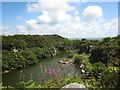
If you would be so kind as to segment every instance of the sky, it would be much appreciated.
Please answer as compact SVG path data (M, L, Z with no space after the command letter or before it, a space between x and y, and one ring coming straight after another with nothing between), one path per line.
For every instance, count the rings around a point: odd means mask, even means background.
M2 34L5 35L24 34L40 35L53 34L58 34L64 37L69 38L98 38L118 36L118 3L116 2L70 2L67 0L41 0L38 2L2 2Z

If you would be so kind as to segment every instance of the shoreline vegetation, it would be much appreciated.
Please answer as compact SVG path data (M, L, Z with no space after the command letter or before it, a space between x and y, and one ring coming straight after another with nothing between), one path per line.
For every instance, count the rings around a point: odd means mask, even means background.
M71 45L67 45L71 42L69 40L60 36L56 35L42 35L44 36L40 35L15 35L13 36L3 36L3 41L2 39L3 47L3 64L2 69L3 71L7 70L6 72L10 70L10 71L14 69L12 68L23 68L27 66L27 67L33 65L31 64L35 64L42 58L47 58L55 56L61 53L62 52L66 52L71 49L72 49Z
M2 52L3 59L2 66L2 70L7 72L7 71L21 68L25 68L26 66L30 66L37 63L41 58L47 58L56 56L63 52L68 52L69 54L67 59L66 60L62 60L57 63L68 64L74 64L78 71L76 72L76 76L63 77L63 75L59 78L55 76L56 74L54 70L50 69L52 73L48 73L51 74L49 75L54 77L55 78L50 78L46 81L41 80L41 84L37 84L36 82L32 81L28 84L29 80L28 82L21 81L19 87L26 88L30 87L31 88L61 88L66 85L72 83L76 82L84 85L88 88L115 88L120 87L120 55L120 36L103 38L102 40L89 40L85 39L77 40L70 40L66 38L62 37L58 35L15 35L11 36L2 36L2 40L3 48ZM82 76L78 75L81 73L85 75ZM46 66L44 70L49 70ZM47 71L46 76L49 76Z

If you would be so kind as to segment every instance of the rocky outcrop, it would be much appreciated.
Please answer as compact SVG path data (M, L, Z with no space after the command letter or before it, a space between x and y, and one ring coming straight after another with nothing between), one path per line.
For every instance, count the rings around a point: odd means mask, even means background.
M52 46L53 48L52 56L56 56L57 52L55 47Z
M86 71L85 72L86 65L83 63L80 65L81 73L85 73Z
M11 51L16 52L17 52L19 51L15 48L17 47L13 47L12 46Z
M95 47L91 45L87 48L89 49L89 52L90 54Z
M72 90L73 88L77 88L74 90L78 89L79 90L88 90L84 85L77 83L72 83L70 84L69 84L61 88L60 90L66 90L71 89Z

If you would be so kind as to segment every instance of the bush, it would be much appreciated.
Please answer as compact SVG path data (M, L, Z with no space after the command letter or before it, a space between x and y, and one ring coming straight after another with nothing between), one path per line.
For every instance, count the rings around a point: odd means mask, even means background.
M83 59L83 57L79 55L75 55L74 58L74 62L76 65L80 65Z

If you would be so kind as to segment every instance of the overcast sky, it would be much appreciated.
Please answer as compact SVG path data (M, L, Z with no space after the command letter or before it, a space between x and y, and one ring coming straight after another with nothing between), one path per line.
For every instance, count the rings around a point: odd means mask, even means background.
M3 35L22 34L37 34L41 35L46 34L58 34L68 38L94 38L112 36L117 36L118 32L118 3L116 2L69 2L69 0L41 0L38 2L31 3L25 2L3 2L2 5L2 33Z

